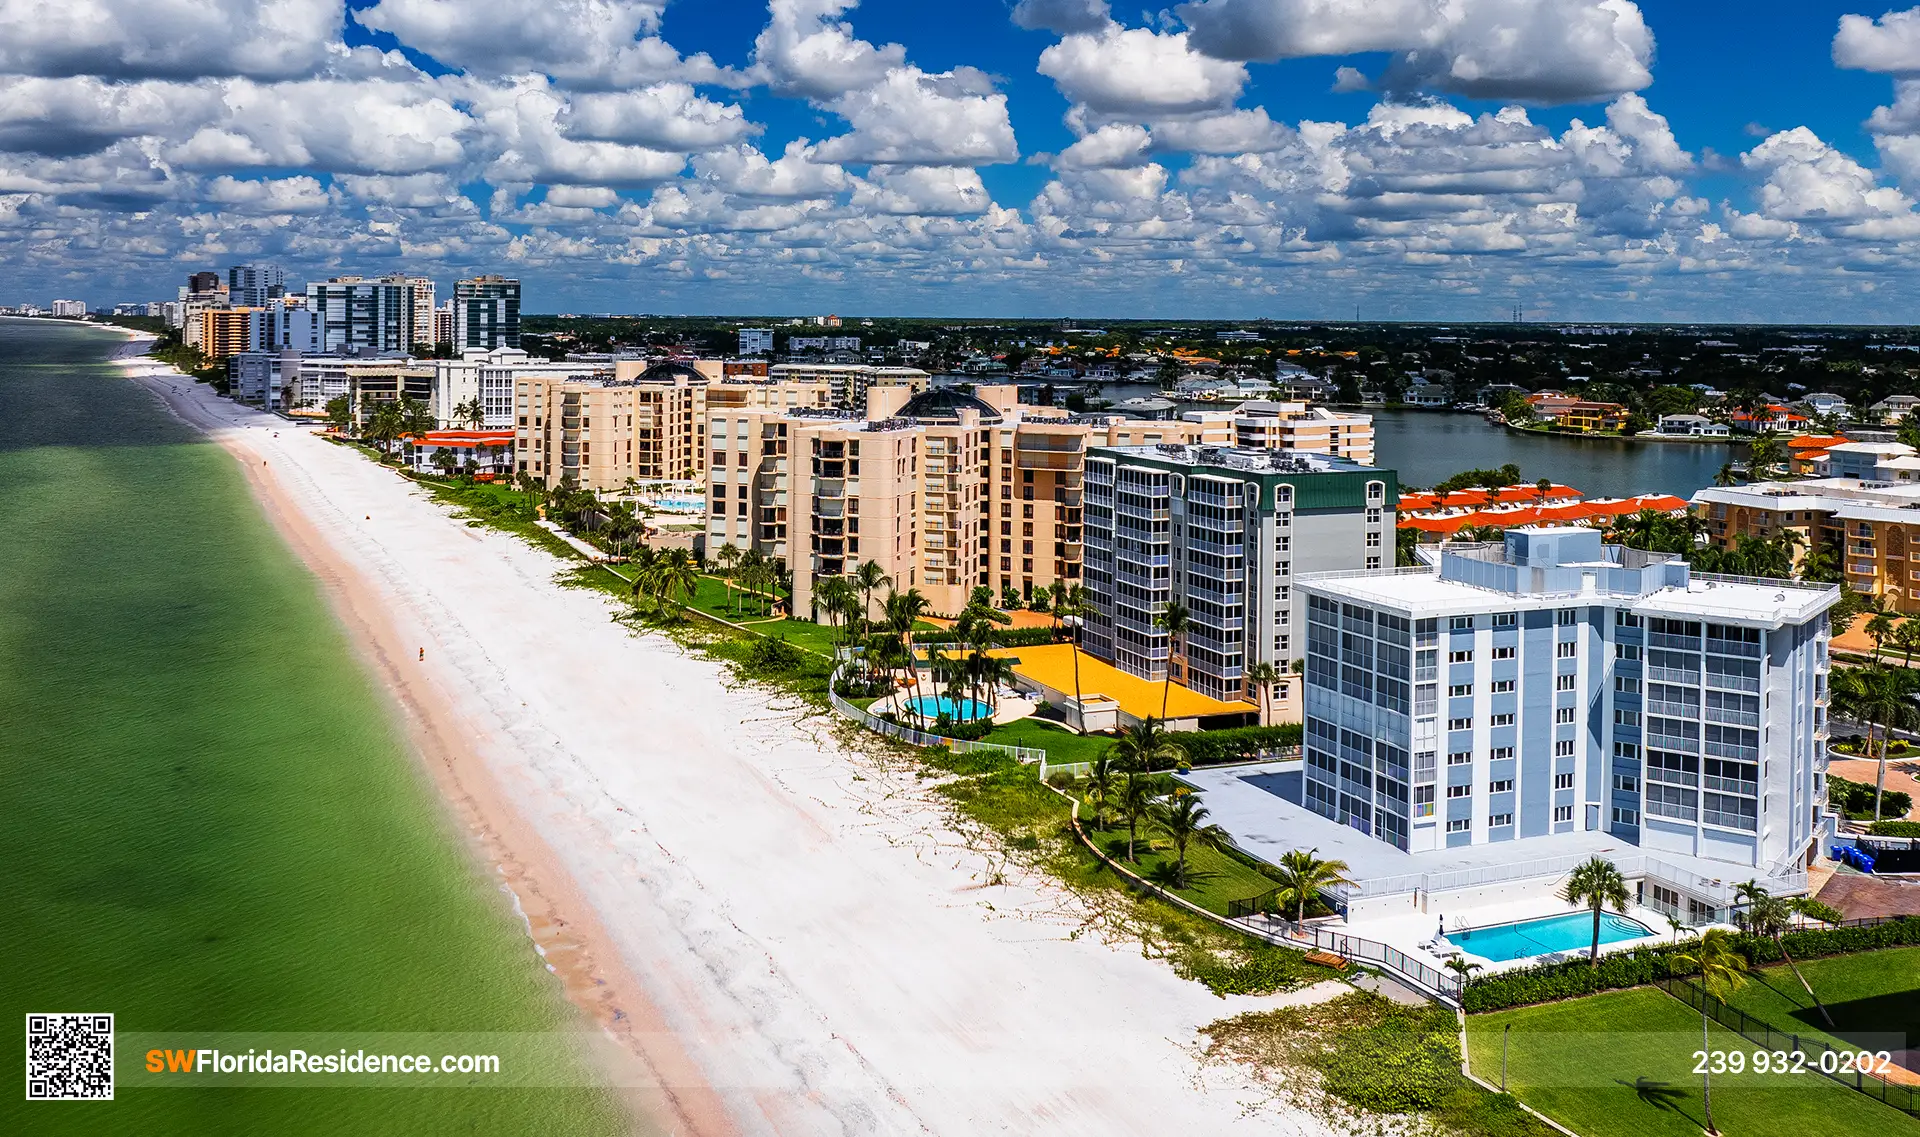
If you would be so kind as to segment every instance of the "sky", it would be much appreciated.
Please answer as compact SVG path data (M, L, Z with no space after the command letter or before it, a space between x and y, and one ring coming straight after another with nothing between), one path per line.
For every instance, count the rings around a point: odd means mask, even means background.
M258 260L282 264L296 280L408 270L449 281L483 271L521 277L527 311L790 315L1477 321L1550 321L1920 323L1920 11L1807 0L1191 0L1161 8L1072 0L0 0L0 304L78 297L94 305L169 298L190 271Z

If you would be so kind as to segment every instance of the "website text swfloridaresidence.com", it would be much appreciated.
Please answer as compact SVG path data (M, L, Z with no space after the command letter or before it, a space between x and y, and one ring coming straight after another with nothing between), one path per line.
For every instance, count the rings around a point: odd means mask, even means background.
M320 1053L302 1050L229 1052L208 1048L154 1049L144 1052L144 1071L151 1074L266 1074L289 1073L326 1074L500 1074L500 1055L444 1054L437 1059L427 1054L370 1054L363 1050Z
M360 1032L157 1033L129 1032L116 1037L114 1064L118 1085L134 1087L229 1086L465 1086L503 1088L585 1086L602 1084L606 1071L600 1051L606 1040L595 1032Z

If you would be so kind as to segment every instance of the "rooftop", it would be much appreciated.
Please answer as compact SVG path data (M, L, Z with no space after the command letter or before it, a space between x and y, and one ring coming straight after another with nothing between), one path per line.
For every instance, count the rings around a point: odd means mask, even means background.
M1259 709L1253 703L1220 701L1175 683L1168 689L1163 683L1135 676L1079 651L1079 688L1084 696L1102 695L1116 702L1124 713L1136 718L1159 717L1164 693L1168 720L1254 713ZM1071 643L996 649L989 654L1013 660L1015 673L1039 685L1066 692L1074 691L1074 655L1077 649Z
M1153 444L1104 447L1098 449L1114 455L1182 465L1208 466L1258 473L1306 474L1319 473L1352 473L1376 469L1349 460L1318 453L1259 449L1244 449L1181 443Z

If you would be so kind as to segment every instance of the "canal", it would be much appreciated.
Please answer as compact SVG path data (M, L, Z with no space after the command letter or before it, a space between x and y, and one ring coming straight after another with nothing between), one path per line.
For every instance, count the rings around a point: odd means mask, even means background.
M1581 490L1591 497L1618 497L1657 492L1687 497L1710 484L1723 465L1744 452L1744 446L1716 443L1643 442L1621 439L1516 434L1472 414L1368 408L1375 425L1377 465L1397 469L1402 486L1428 487L1464 469L1519 465L1527 482L1544 477Z

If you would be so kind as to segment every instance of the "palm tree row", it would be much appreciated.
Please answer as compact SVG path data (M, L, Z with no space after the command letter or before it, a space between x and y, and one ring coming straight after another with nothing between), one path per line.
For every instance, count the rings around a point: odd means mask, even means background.
M1122 731L1117 740L1092 762L1085 784L1085 794L1095 810L1095 827L1105 829L1109 807L1127 824L1126 860L1137 864L1137 850L1142 824L1165 835L1175 848L1174 885L1178 888L1188 887L1188 851L1196 844L1219 847L1227 838L1223 830L1207 821L1209 814L1197 795L1181 786L1164 793L1163 775L1155 772L1185 759L1185 751L1158 720L1151 717Z
M651 602L656 613L665 616L670 612L676 620L684 618L684 610L695 594L700 576L698 564L689 551L682 549L656 551L641 545L631 563L636 571L630 590L636 601L643 595Z

